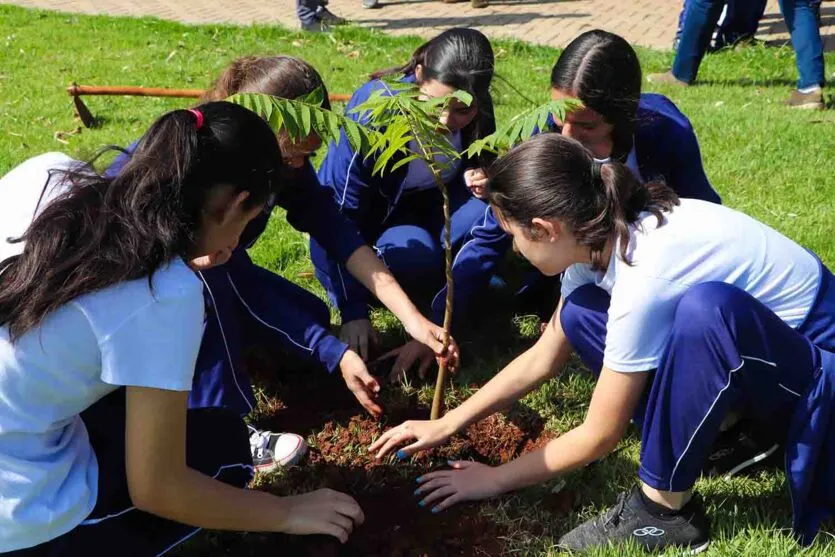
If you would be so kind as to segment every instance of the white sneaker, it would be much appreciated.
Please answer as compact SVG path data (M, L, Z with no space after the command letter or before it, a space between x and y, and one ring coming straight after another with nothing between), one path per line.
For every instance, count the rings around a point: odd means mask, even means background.
M253 463L256 470L260 472L270 472L279 467L289 467L300 461L307 451L307 445L304 438L296 434L288 433L276 433L258 430L252 426L248 426L250 433L250 444Z

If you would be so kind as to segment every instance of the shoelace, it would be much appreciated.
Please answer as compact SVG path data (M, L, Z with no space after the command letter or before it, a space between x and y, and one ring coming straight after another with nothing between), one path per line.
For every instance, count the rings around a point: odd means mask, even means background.
M268 431L258 431L253 429L250 435L250 441L251 453L260 457L263 455L263 451L267 448L271 433Z
M620 522L620 518L624 511L629 494L628 492L619 494L617 502L603 518L603 525L604 529L608 529L609 526L617 526Z

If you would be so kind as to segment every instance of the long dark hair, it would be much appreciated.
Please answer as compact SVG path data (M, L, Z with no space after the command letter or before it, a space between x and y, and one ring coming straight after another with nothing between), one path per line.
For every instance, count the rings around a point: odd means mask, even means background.
M204 94L200 101L205 102L223 100L237 93L263 93L286 99L294 99L304 96L321 87L324 94L323 108L331 109L326 87L320 75L310 64L298 58L285 55L273 56L247 56L238 58L229 64L220 76Z
M578 141L553 133L543 133L518 145L488 168L488 199L501 215L527 229L534 218L558 219L568 225L578 243L589 248L593 268L600 269L606 267L601 255L608 239L620 240L620 256L628 265L627 252L629 236L629 226L637 221L641 212L648 211L657 217L660 226L663 220L662 212L669 211L680 202L674 191L659 180L642 185L624 164L618 162L598 163Z
M198 116L189 110L175 110L160 117L143 136L130 160L115 178L103 177L89 166L63 171L59 177L70 189L45 207L18 241L25 242L23 252L0 262L0 326L8 325L13 339L40 325L46 315L77 297L122 282L153 275L155 271L175 257L185 257L195 242L209 194L217 185L230 186L237 192L249 192L244 208L251 209L264 204L273 192L275 179L283 164L275 136L267 124L253 112L227 102L213 102L198 107L204 123L198 128Z
M473 140L484 137L495 131L495 119L490 87L494 73L494 54L488 38L478 30L467 28L453 28L443 32L419 47L405 65L371 73L371 79L379 79L388 75L414 75L417 65L422 66L422 80L435 80L447 86L470 93L473 97L478 109L478 116L462 132L465 145Z
M641 92L642 75L639 60L632 46L620 36L601 30L592 30L581 34L571 42L561 54L552 70L550 86L575 96L586 106L603 116L606 122L613 125L613 159L624 162L633 145L633 138L636 126L636 115Z

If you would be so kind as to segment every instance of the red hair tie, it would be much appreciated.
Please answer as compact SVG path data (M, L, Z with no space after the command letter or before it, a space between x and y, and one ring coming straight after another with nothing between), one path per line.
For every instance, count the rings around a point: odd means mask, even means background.
M196 119L196 129L200 129L204 123L204 116L200 110L194 109L188 109L188 111L194 115Z

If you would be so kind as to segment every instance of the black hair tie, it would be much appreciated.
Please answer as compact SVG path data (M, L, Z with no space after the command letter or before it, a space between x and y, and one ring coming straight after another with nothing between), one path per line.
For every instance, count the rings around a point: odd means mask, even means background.
M591 176L593 182L602 182L602 177L601 172L603 164L597 160L593 160L591 166Z

